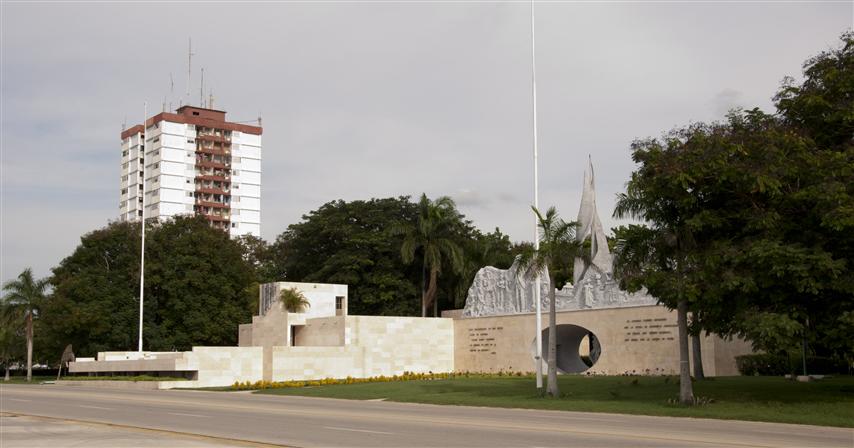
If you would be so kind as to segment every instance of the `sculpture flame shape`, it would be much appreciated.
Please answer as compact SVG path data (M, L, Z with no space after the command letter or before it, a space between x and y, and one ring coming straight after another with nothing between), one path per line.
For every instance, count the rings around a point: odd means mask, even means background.
M579 227L576 236L578 242L583 243L588 237L591 239L589 264L579 257L575 259L573 284L577 284L587 273L591 267L595 268L596 272L607 278L613 278L613 259L610 253L603 227L599 218L596 204L594 174L591 157L588 158L588 166L584 174L583 192L578 217Z

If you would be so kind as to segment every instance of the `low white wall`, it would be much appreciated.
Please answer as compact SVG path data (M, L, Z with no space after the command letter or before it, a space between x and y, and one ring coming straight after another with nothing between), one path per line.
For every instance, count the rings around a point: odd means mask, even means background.
M194 370L198 372L197 380L192 387L205 387L228 386L238 382L251 382L260 381L263 376L263 347L193 347L193 352L185 352L186 356L175 364L181 370Z
M270 355L272 367L271 381L311 380L327 378L360 378L399 375L405 372L428 373L450 372L454 370L454 328L452 319L434 319L407 317L349 316L335 321L344 323L344 345L330 346L273 347ZM341 329L331 325L333 320L326 320L328 332L337 332ZM309 330L317 320L308 320L304 331ZM318 326L314 326L314 331L319 331Z

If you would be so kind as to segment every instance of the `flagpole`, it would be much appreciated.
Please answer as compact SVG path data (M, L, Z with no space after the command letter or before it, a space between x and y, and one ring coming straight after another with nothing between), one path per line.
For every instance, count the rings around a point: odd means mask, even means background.
M534 202L534 207L539 211L538 192L538 142L537 109L536 68L535 26L534 1L531 1L531 12L532 76L533 120L533 156ZM541 294L540 287L541 281L539 272L537 272L534 283L534 295L536 315L536 355L535 359L536 365L536 386L539 390L543 387L542 368L542 325ZM535 214L534 239L534 250L539 252L539 223Z
M140 168L142 187L142 198L141 205L142 209L141 226L141 250L140 273L139 298L139 324L138 347L138 352L142 353L143 347L143 329L144 279L145 225L145 182L146 174L144 170L145 166L145 153L147 141L147 100L144 104L144 110L142 140L139 144L141 155L140 160L142 160Z

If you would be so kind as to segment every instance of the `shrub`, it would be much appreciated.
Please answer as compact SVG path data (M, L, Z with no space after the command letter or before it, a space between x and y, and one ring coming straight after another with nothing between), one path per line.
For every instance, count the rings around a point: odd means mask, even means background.
M773 376L791 373L788 357L779 355L769 354L750 354L735 357L738 371L743 375L749 376L760 375L768 375Z
M764 354L751 354L736 357L737 368L741 374L749 376L758 375L775 376L802 372L802 359L798 357L788 357L784 355ZM849 369L848 363L844 359L810 356L806 358L808 374L836 374L847 373Z

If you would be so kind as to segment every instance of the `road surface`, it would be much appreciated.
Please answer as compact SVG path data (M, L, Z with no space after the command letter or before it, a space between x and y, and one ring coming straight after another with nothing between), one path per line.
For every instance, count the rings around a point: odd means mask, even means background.
M138 391L51 385L0 385L0 412L6 413L1 430L8 436L15 415L68 419L77 424L108 424L121 429L144 428L150 432L176 437L191 436L202 437L212 445L251 442L276 446L315 447L347 446L360 447L429 447L450 446L473 447L749 447L854 447L854 429L702 419L637 416L609 414L431 405L248 394L244 392L166 391ZM33 431L33 446L40 446L37 431ZM63 445L45 442L49 446Z

